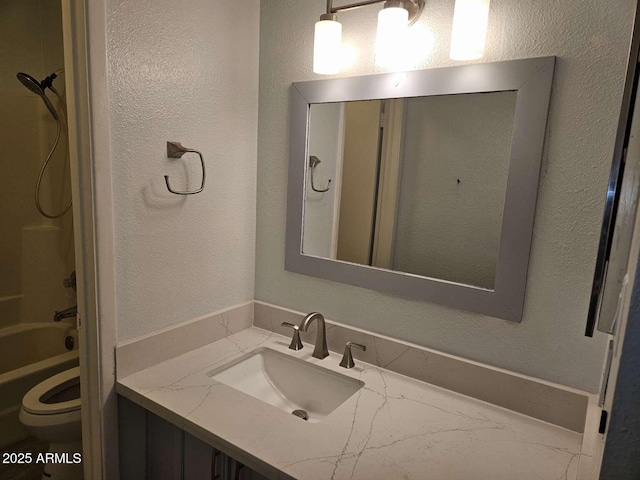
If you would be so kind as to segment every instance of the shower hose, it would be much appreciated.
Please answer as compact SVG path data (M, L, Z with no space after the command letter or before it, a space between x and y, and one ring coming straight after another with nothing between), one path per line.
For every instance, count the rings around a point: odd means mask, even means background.
M62 126L60 119L56 117L56 123L57 127L55 140L45 160L42 165L37 179L35 193L35 205L40 214L49 219L57 219L62 217L68 212L72 205L72 199L70 199L68 204L60 213L52 214L47 213L42 207L40 203L40 191L42 179L45 171L59 143L61 134ZM56 96L63 112L66 125L66 109L64 108L64 104L60 94L52 85L50 88Z

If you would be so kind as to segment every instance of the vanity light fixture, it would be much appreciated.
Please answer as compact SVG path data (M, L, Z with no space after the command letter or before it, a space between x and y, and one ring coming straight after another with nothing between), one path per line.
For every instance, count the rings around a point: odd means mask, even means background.
M342 41L342 24L337 21L337 14L328 13L321 15L320 20L315 24L314 45L314 57L313 72L320 74L336 74L340 72L340 64Z
M488 23L490 0L456 0L454 10L454 14L451 39L450 58L453 60L458 60L462 61L480 59L484 54Z
M315 25L313 72L320 74L339 74L342 57L341 47L342 26L337 20L337 13L384 2L384 8L379 12L376 40L376 50L375 65L394 69L402 68L401 61L405 57L402 53L406 46L408 26L412 25L417 19L424 8L425 0L366 0L337 7L333 7L333 0L327 0L327 7L326 12Z
M379 12L377 29L376 42L375 65L393 69L402 68L401 62L404 55L401 54L407 46L408 24L408 10L404 8L403 1L386 1L383 9Z

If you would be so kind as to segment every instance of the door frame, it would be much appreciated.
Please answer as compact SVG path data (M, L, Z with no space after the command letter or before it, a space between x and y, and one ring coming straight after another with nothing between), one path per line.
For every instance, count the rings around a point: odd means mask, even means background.
M613 248L610 260L618 263L627 262L618 275L624 275L625 279L614 293L619 293L616 315L610 319L612 333L610 369L603 387L604 392L604 411L611 414L603 417L605 430L604 449L600 457L599 480L617 480L636 479L640 473L640 459L637 454L640 449L640 406L637 399L640 394L640 296L640 204L637 199L640 194L640 80L640 2L637 2L630 52L625 98L622 105L622 114L627 116L625 122L620 122L618 137L623 139L622 163L611 170L619 169L624 176L618 195L631 205L636 202L632 211L624 211L624 221L616 221L614 236L621 227L631 232L629 252L623 259L615 258L625 253ZM588 329L594 327L593 319L589 317Z
M605 410L610 412L610 420L606 426L605 441L600 468L599 480L636 480L640 472L640 459L637 454L640 449L640 406L637 399L640 394L640 350L638 346L640 339L640 223L636 222L634 243L630 257L628 268L629 287L622 304L623 311L614 340L612 370L605 400Z
M110 123L107 73L106 8L105 0L62 0L65 75L69 121L69 145L76 253L79 350L82 402L83 463L85 479L117 479L119 475L117 435L117 408L115 390L115 363L114 352L116 337L115 273L110 144Z
M375 215L376 219L373 246L373 258L372 265L380 268L393 269L393 257L395 241L399 197L402 172L403 143L404 137L405 98L383 100L385 104L382 125L382 146L380 154L380 171L378 185L378 200Z

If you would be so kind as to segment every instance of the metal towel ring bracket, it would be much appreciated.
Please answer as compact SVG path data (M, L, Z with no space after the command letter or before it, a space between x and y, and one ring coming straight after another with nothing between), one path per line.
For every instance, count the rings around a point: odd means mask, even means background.
M186 153L196 153L200 158L202 169L202 182L200 188L197 190L185 192L176 191L171 188L168 175L164 175L164 177L167 188L171 193L179 195L191 195L199 193L203 191L205 185L206 173L205 165L202 153L194 149L187 148L183 146L178 142L171 142L167 141L167 158L181 158Z
M314 177L315 168L321 163L320 159L316 156L309 156L309 167L311 174L311 184L312 190L316 192L321 193L327 192L330 188L331 183L331 179L329 179L326 188L318 188L315 186Z

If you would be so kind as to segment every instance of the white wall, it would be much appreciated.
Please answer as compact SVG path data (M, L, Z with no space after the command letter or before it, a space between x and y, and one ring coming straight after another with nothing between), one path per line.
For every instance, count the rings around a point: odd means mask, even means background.
M311 108L310 121L309 155L318 157L321 162L316 168L314 175L316 189L326 189L330 178L331 184L328 192L314 192L311 187L311 172L308 168L306 178L307 186L304 209L304 221L303 252L310 255L331 258L336 198L339 185L337 167L341 161L342 155L342 128L343 106L339 103L318 104Z
M494 0L492 4L485 62L549 55L558 56L538 200L523 323L517 324L431 304L407 300L355 287L283 271L288 150L289 92L291 82L320 78L312 73L313 25L325 6L324 0L263 0L261 4L260 95L258 181L256 299L306 311L319 310L331 319L545 379L592 391L597 390L605 338L600 335L593 339L585 338L584 331L604 200L621 97L635 1L621 0L614 5L609 0L514 2L510 0ZM359 48L360 57L354 66L344 70L342 76L374 73L373 54L377 8L371 7L341 14L345 42ZM458 64L448 59L449 39L454 2L450 0L429 0L417 26L431 28L434 40L434 52L419 63L419 69Z
M118 342L122 342L222 308L252 299L254 288L256 156L259 7L259 0L244 0L240 9L234 0L156 1L108 0L107 7L108 71L110 96L112 169L113 181ZM169 175L174 189L197 188L201 177L199 161L192 153L180 160L168 160L165 142L169 140L203 151L207 167L207 183L203 193L187 197L170 194L165 187L163 174Z

